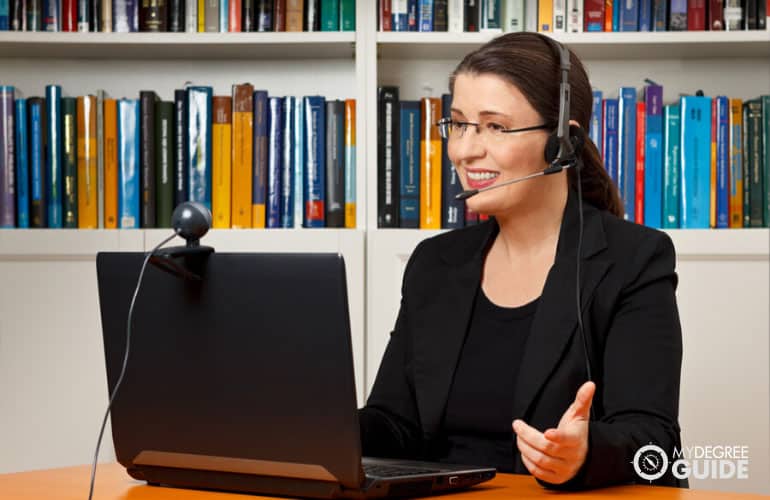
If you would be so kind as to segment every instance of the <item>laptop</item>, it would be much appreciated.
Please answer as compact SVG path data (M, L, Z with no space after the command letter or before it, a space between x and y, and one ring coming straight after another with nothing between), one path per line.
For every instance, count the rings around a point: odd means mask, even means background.
M136 301L127 370L111 411L113 441L117 458L132 477L156 485L256 493L266 495L323 498L361 498L419 496L477 485L494 477L496 469L362 457L359 432L344 260L339 254L297 254L213 253L205 260L200 281L185 280L148 264ZM144 254L138 253L98 253L97 258L98 287L109 392L113 392L125 355L127 314Z

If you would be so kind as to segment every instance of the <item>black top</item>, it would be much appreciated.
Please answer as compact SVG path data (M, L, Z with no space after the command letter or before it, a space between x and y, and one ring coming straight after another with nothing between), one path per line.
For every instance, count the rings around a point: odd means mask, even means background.
M513 451L515 446L512 429L514 393L522 356L539 299L519 307L501 307L491 302L480 287L476 297L467 336L461 354L448 399L444 426L448 443L448 455L441 460L448 463L469 464L487 464L503 472L513 472Z

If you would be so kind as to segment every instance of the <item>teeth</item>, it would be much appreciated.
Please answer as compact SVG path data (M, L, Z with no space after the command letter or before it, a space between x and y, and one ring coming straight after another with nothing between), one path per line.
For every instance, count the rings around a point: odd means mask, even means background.
M468 172L467 175L469 179L476 181L480 181L492 179L497 177L500 173L486 172Z

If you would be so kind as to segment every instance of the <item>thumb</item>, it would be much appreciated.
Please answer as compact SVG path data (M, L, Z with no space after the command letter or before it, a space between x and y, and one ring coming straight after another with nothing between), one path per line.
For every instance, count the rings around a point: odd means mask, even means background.
M594 383L589 381L583 384L578 391L573 406L573 418L588 419L590 416L590 410L596 387Z

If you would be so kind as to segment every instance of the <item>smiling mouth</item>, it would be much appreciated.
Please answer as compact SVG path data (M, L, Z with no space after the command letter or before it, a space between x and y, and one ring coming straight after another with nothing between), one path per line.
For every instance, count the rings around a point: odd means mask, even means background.
M488 172L490 171L482 172L474 172L468 171L467 176L470 180L477 181L484 181L491 180L497 178L500 174L496 172Z

